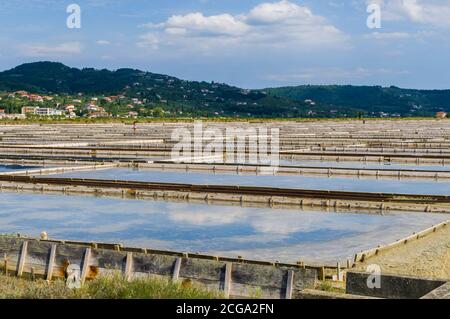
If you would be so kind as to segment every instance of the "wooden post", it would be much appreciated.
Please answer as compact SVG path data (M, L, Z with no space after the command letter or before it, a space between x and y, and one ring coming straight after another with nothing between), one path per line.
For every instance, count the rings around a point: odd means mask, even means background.
M339 262L337 262L337 281L340 281L341 273L341 267Z
M226 263L225 271L224 286L223 286L225 298L229 298L230 294L231 286L231 281L232 267L232 263Z
M318 278L319 276L319 280L325 280L325 268L323 267L321 267L319 271Z
M292 299L293 287L294 282L294 278L295 272L292 270L288 270L287 277L286 290L285 299Z
M35 281L36 279L35 271L35 267L31 267L31 277L32 281Z
M90 256L91 252L91 248L86 248L82 266L81 278L81 284L83 285L87 276L88 271L89 267Z
M126 262L125 269L124 278L126 281L130 281L131 280L131 276L133 268L133 256L131 252L128 252L126 258Z
M8 276L8 261L6 253L4 255L4 270L5 276Z
M173 283L174 282L177 282L179 278L180 269L181 269L182 258L180 257L178 257L175 262L172 278Z
M20 277L22 276L24 268L24 266L26 262L27 249L28 243L27 241L24 241L21 249L19 261L17 269L17 276Z
M50 253L49 261L47 269L46 280L47 280L51 281L52 279L53 272L55 261L56 253L56 249L57 247L55 243L54 245L52 245Z

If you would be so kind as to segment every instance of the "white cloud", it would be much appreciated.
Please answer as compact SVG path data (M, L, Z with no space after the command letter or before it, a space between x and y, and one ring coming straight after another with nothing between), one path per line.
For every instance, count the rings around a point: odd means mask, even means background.
M326 23L322 17L313 15L310 9L285 0L275 3L263 3L253 8L245 19L251 24L292 24L296 25L298 24L309 25Z
M21 53L27 56L36 57L52 57L64 55L71 55L81 53L82 49L82 46L80 42L65 42L67 43L56 44L58 45L38 44L27 44L20 46Z
M99 40L95 42L99 45L110 45L111 43L110 41L106 40Z
M237 36L242 35L248 31L248 26L237 18L229 14L224 14L206 17L202 13L196 12L198 13L193 13L182 16L173 16L168 19L166 23L162 24L166 33L177 35L206 36L226 35L233 36Z
M373 40L388 41L411 40L415 40L418 42L423 42L430 38L435 37L438 33L431 31L421 31L412 33L404 32L374 32L364 35L364 39Z
M408 20L417 23L429 25L437 27L450 27L450 0L426 0L428 1L420 0L367 0L367 3L378 3L382 8L382 18L388 20Z
M384 40L390 40L407 39L411 37L411 34L404 32L373 32L373 33L365 35L365 38L369 39Z
M154 50L160 49L159 48L159 39L157 35L152 33L149 33L139 36L140 40L138 43L138 46L142 48L150 48Z
M212 51L249 48L253 49L268 48L306 50L327 46L342 46L347 43L347 36L323 17L314 14L309 8L285 0L272 3L263 3L253 8L247 14L233 15L225 13L211 16L207 16L199 12L172 16L162 23L158 24L149 23L143 26L153 30L148 33L140 36L139 46L154 49L160 49L164 47L178 47L184 49L204 51L203 53Z

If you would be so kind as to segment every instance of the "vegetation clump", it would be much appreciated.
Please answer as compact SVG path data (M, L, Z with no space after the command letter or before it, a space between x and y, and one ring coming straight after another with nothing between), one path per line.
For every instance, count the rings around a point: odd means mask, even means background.
M43 280L37 280L33 281L4 275L0 275L0 299L213 299L221 297L219 293L210 291L181 283L172 283L165 279L143 278L139 278L129 282L125 280L118 274L99 277L91 281L87 281L81 289L69 289L63 280L57 280L50 282Z

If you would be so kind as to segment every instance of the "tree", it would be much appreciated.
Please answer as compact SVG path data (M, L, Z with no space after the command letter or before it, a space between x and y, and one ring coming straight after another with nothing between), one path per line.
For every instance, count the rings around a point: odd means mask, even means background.
M164 117L165 113L164 109L161 107L157 107L152 110L152 112L154 117Z

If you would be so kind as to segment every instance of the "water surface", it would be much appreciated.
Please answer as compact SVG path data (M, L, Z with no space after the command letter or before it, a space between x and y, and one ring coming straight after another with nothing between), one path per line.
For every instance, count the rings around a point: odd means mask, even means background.
M140 170L124 168L116 168L112 169L83 172L75 172L53 175L53 177L78 178L82 178L154 182L177 183L218 185L229 185L252 186L285 188L306 189L369 192L444 195L450 195L450 181L413 180L409 179L398 180L382 179L377 180L375 179L328 177L321 176L313 177L298 175L281 175L277 176L269 175L239 175L232 173L167 172L163 171L145 170Z
M343 262L348 258L352 259L356 252L394 241L448 219L450 215L440 214L406 213L390 213L385 215L353 213L334 213L319 211L279 210L264 208L249 208L182 203L91 197L17 193L2 192L0 196L0 233L21 233L36 237L45 229L51 238L73 240L121 243L131 246L210 254L234 257L241 256L251 259L288 262L305 261L312 263L324 263L333 264L338 260Z
M343 168L373 169L386 170L421 170L444 171L450 171L450 165L428 164L419 165L412 163L400 163L378 162L347 161L331 161L309 160L292 159L284 158L280 158L280 165L289 166L306 166L310 167Z
M10 172L20 170L35 169L40 167L37 166L28 166L12 164L0 164L0 173L6 172Z

